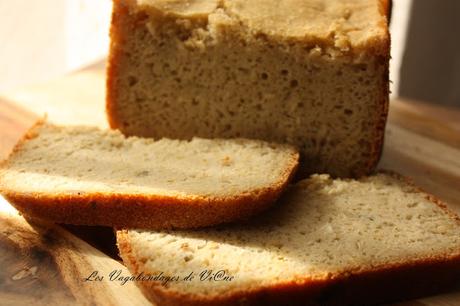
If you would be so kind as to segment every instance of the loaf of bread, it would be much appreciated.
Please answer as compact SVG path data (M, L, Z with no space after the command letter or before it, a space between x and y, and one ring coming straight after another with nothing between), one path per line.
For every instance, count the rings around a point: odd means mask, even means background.
M217 137L242 137L294 144L301 152L301 174L316 173L329 173L335 176L359 176L369 173L378 162L381 152L388 105L388 69L390 42L387 22L388 0L178 0L115 0L111 30L111 45L107 77L107 109L110 125L128 135L189 139L194 136L210 138Z
M132 137L126 138L119 131L101 130L91 127L61 127L39 121L18 144L9 158L0 165L0 193L25 215L61 223L149 228L184 228L199 227L228 222L255 214L271 205L286 187L298 164L298 152L291 146L244 139L206 139L194 138L190 141L163 139L157 140Z
M121 230L116 234L121 257L149 299L162 305L367 305L424 295L445 289L460 280L460 219L447 210L443 204L394 175L378 174L358 180L334 180L326 175L314 175L291 188L274 208L245 223L195 231L163 231Z

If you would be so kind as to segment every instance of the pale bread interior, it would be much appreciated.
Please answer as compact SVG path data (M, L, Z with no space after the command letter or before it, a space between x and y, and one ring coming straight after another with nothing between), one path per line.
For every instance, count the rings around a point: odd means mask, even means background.
M185 276L193 271L197 277L191 281L168 282L168 290L180 292L186 295L204 295L214 296L239 290L244 291L294 281L301 283L313 279L327 279L345 273L356 273L390 265L406 264L425 259L447 258L460 255L460 222L429 199L426 195L407 183L389 175L379 174L362 180L332 180L328 175L314 175L309 179L300 182L287 193L278 206L264 215L245 224L193 231L162 231L158 232L135 230L118 232L118 239L121 255L131 271L141 272L153 275L163 272L167 276ZM199 281L198 274L204 270L225 270L227 274L235 277L232 281Z
M23 141L0 170L1 189L19 194L37 194L58 196L64 194L100 194L108 196L112 194L143 195L159 195L190 198L197 197L222 198L236 197L243 194L255 193L268 188L280 188L288 179L296 167L298 155L296 150L290 146L245 139L206 139L194 138L189 141L162 139L157 140L123 136L119 131L105 130L89 127L62 127L49 124L41 124L31 130L27 140Z
M129 13L119 13L113 26L112 63L114 68L110 72L108 111L112 125L131 135L190 139L194 136L207 137L244 137L292 144L299 148L303 159L300 170L304 173L329 173L335 176L359 176L368 173L377 163L382 143L388 96L388 58L389 42L385 17L382 12L381 1L374 0L332 1L269 0L193 1L137 0L129 2Z

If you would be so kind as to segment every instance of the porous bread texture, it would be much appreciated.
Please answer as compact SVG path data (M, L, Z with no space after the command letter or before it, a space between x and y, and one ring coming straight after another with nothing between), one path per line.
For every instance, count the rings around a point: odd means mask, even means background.
M242 0L198 1L135 0L125 1L115 0L111 30L111 46L107 76L107 111L110 125L129 135L134 135L188 139L194 136L207 137L246 137L293 144L300 150L302 159L300 172L304 175L311 173L329 173L335 176L360 176L373 170L380 157L388 104L388 82L389 38L386 13L387 2L379 0L318 0L246 1Z
M304 300L296 301L300 305L316 304L325 305L349 280L361 282L356 298L363 304L378 302L374 299L363 302L360 297L391 299L396 296L391 284L398 284L396 288L401 290L401 298L413 291L423 294L443 277L435 276L437 272L441 275L458 277L460 272L460 220L427 195L398 178L383 173L358 180L333 180L327 175L314 175L291 188L283 197L280 204L259 218L243 224L196 231L163 231L157 232L137 230L119 231L117 235L120 255L132 273L157 274L161 272L166 276L195 274L196 278L191 281L171 281L164 286L152 281L140 283L149 298L165 305L230 305L244 302L248 305L259 304L261 299L268 304L276 304L276 295L286 294L286 303L290 305L304 291ZM216 272L223 269L227 275L235 277L230 281L200 281L199 273L205 270ZM380 293L367 293L365 287L376 280ZM353 288L346 288L345 294L354 293ZM342 296L340 304L344 305L346 296ZM414 271L424 271L425 266L427 271L418 275ZM426 288L422 285L425 281L430 285Z
M195 138L191 140L149 139L123 136L119 131L107 130L81 126L73 127L57 126L40 122L31 129L0 169L0 192L24 213L58 222L81 224L124 226L138 226L150 228L202 226L232 221L257 212L267 207L278 197L295 171L298 161L298 152L291 146L244 139L207 139Z

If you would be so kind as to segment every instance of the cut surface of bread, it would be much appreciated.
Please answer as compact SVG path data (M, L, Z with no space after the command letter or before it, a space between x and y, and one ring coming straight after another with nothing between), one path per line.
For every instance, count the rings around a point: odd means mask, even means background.
M9 158L0 165L0 192L19 210L28 215L63 223L114 226L120 227L163 228L177 227L182 228L203 226L227 222L247 217L266 208L278 198L295 171L298 161L298 152L291 146L244 139L208 139L194 138L190 141L165 139L157 140L123 136L119 131L101 130L91 127L65 127L38 122L18 144Z
M207 137L244 137L292 144L299 148L302 158L300 173L329 173L335 176L358 176L369 173L376 166L381 153L388 102L388 69L390 45L387 21L387 1L381 0L230 0L196 0L192 1L136 0L127 1L115 0L111 30L111 46L107 76L107 111L110 125L129 135L178 138L188 139L194 136Z
M148 297L162 305L346 305L350 303L364 305L418 296L442 289L460 279L460 222L457 216L447 210L443 205L400 178L384 173L358 180L334 180L326 175L316 175L300 182L286 192L276 207L247 223L196 231L161 231L123 230L116 233L121 256L133 275L163 276L158 283L150 279L139 283ZM191 272L195 276L193 280L184 280ZM165 276L172 277L170 281L164 281Z

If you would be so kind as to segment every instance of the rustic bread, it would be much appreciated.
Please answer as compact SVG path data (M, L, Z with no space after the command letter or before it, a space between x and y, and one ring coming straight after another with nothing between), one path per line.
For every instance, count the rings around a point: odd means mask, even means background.
M241 224L196 231L163 231L121 230L117 234L120 255L134 276L144 275L137 280L148 297L160 305L340 305L354 304L365 305L428 294L460 279L460 220L439 202L401 179L391 175L379 174L359 180L332 180L328 175L315 175L299 183L286 192L280 203L257 219ZM211 270L215 278L227 280L200 281L200 272ZM181 281L192 272L196 276L193 280ZM164 281L168 277L179 276L179 280ZM146 278L159 276L159 283Z
M301 150L301 173L329 173L335 176L358 176L369 173L376 165L381 153L388 102L388 69L390 44L387 21L388 0L250 0L204 0L180 1L158 0L115 0L111 30L111 46L107 76L107 111L110 125L128 135L189 139L194 136L205 137L245 137L292 144Z
M61 223L149 228L187 228L204 226L227 222L247 217L269 207L284 189L294 172L298 162L298 152L291 146L244 139L206 139L194 138L190 141L164 139L156 140L133 137L125 138L119 131L101 130L91 127L64 127L38 122L18 144L9 158L0 165L0 192L20 211L24 214Z

